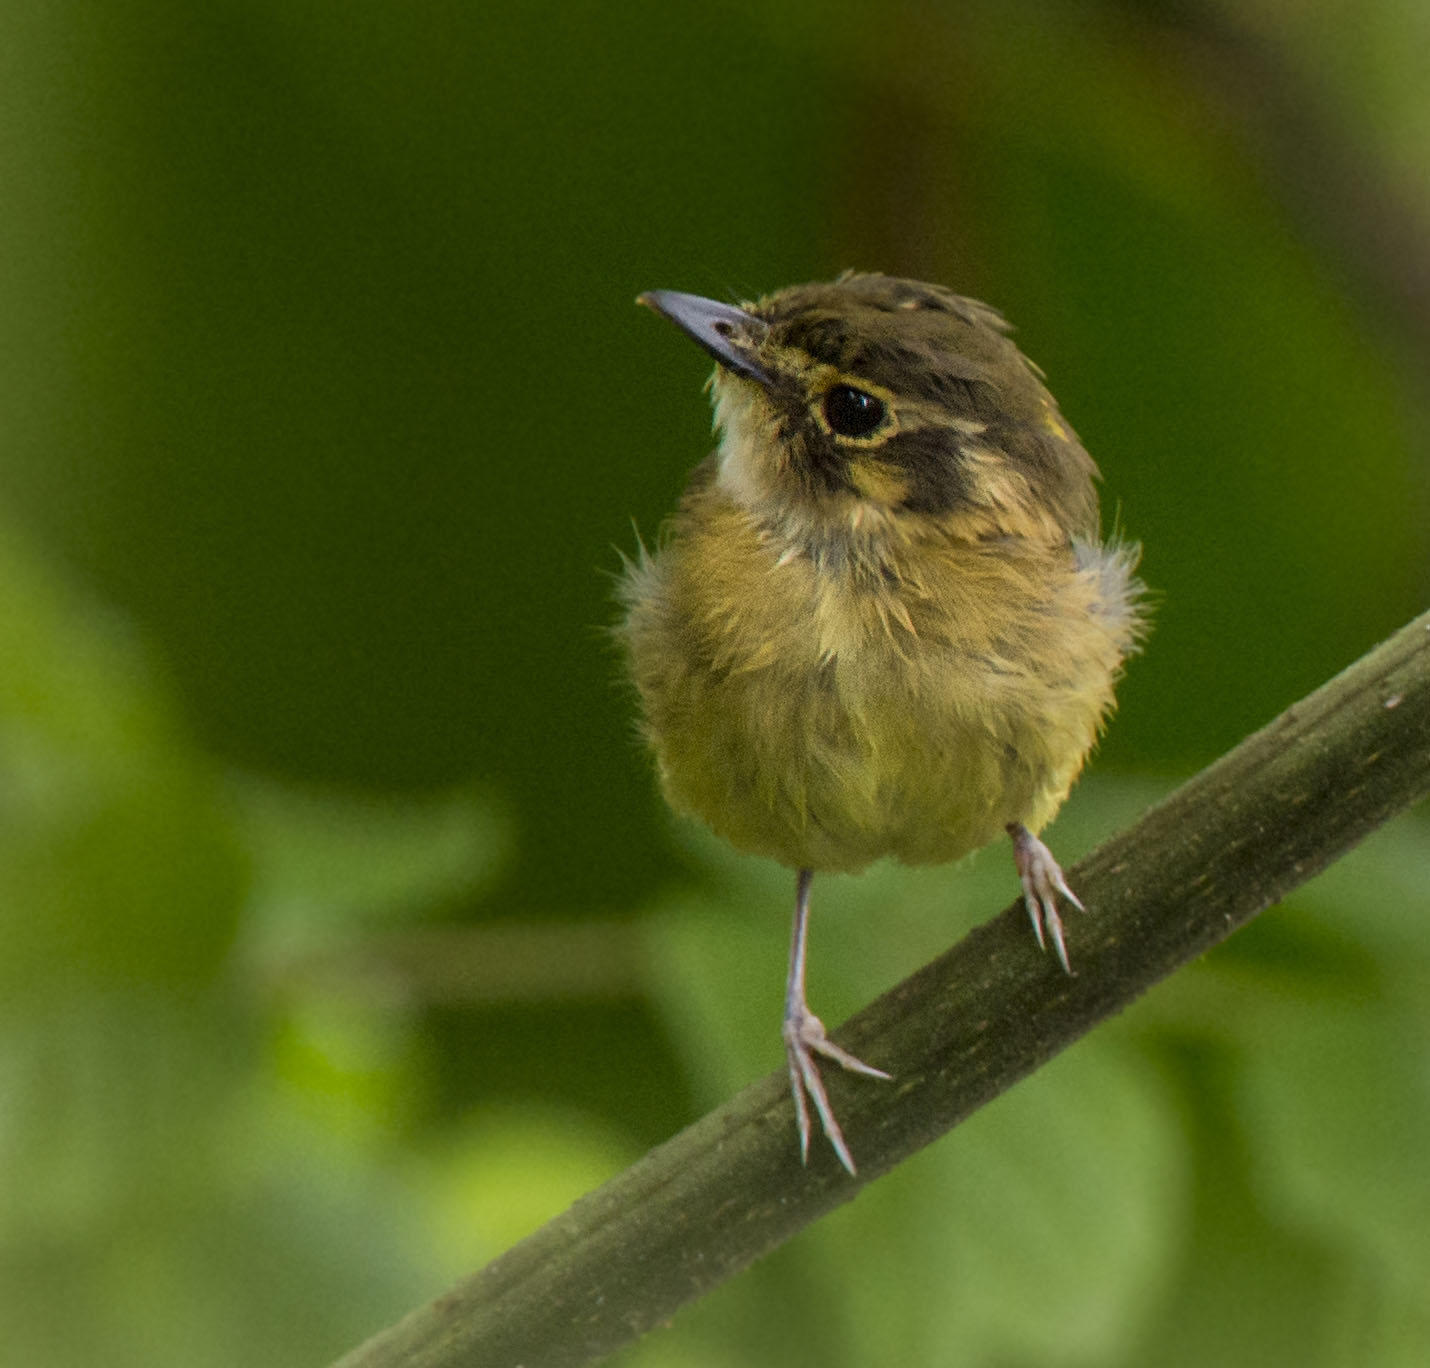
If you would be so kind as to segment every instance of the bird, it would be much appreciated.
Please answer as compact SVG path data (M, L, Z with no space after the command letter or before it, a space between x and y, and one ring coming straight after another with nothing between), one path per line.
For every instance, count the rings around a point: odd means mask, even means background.
M716 360L710 387L718 445L695 469L655 544L622 559L618 636L664 799L745 853L774 858L795 872L795 901L782 1029L802 1162L809 1163L812 1108L839 1162L853 1176L857 1166L826 1093L819 1060L880 1080L892 1077L833 1042L806 1000L806 951L814 874L858 872L886 856L910 865L949 864L1007 834L1034 935L1072 973L1059 901L1083 908L1039 832L1060 808L1114 707L1114 687L1145 632L1145 589L1136 576L1139 547L1099 531L1098 470L996 309L939 285L877 273L847 272L832 281L795 285L738 305L672 290L649 290L636 301L670 321Z

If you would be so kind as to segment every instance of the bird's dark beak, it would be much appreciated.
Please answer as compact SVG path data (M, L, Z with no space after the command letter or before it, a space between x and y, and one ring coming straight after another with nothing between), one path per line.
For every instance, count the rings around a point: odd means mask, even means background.
M765 386L772 384L769 374L754 360L754 353L767 330L764 322L736 307L696 295L666 290L655 290L641 294L636 302L668 318L727 369Z

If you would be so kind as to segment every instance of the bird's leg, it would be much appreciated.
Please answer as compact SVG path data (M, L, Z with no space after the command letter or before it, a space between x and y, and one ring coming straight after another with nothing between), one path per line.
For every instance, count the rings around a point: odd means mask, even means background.
M1045 934L1051 940L1064 971L1072 975L1064 940L1062 925L1057 906L1057 895L1061 895L1081 911L1086 909L1068 886L1059 865L1046 845L1021 823L1011 823L1006 828L1013 841L1015 861L1023 890L1024 900L1040 949L1045 949Z
M817 1053L837 1062L847 1070L886 1080L890 1074L868 1065L826 1038L823 1022L809 1010L805 995L805 970L810 891L814 872L805 868L798 873L796 906L793 924L783 1026L783 1035L799 1131L802 1161L807 1163L811 1128L808 1103L812 1100L824 1133L845 1169L853 1176L857 1170L829 1101L814 1057Z

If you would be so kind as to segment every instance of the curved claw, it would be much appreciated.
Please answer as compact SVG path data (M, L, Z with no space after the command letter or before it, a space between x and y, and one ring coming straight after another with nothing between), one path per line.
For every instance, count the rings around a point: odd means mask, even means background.
M1059 894L1080 910L1085 910L1082 903L1069 887L1059 866L1048 847L1019 822L1007 828L1013 840L1015 861L1023 890L1024 900L1040 949L1046 949L1046 938L1052 940L1055 951L1065 972L1072 975L1057 903Z
M835 1061L848 1071L886 1080L892 1075L865 1063L827 1038L822 1021L800 1003L785 1018L783 1033L799 1132L802 1163L807 1163L811 1128L808 1103L812 1101L823 1131L844 1168L853 1176L857 1171L841 1129L830 1105L814 1055L818 1054Z

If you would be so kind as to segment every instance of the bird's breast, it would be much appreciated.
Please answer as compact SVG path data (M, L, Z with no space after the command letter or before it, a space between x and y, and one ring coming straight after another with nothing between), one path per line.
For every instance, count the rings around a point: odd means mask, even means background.
M632 591L625 634L665 792L676 807L692 812L740 848L815 869L858 869L887 854L914 863L951 861L996 837L1009 821L1040 825L1059 804L1093 740L1109 699L1119 654L1080 598L1074 559L1007 547L947 544L880 554L871 539L811 544L773 531L726 505L682 520Z

